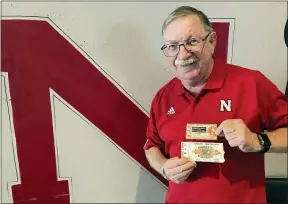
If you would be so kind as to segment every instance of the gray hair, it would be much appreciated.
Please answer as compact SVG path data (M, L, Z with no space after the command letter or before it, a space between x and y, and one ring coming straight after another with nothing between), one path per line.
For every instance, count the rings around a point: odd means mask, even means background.
M182 6L177 8L172 12L171 12L164 22L162 26L162 35L164 35L164 32L169 23L179 18L184 17L190 15L196 15L199 17L202 24L206 32L212 32L213 30L211 23L206 15L201 11L189 6Z

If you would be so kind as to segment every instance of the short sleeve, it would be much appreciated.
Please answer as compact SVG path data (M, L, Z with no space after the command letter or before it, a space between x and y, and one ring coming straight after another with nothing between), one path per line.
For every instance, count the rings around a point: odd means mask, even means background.
M263 129L269 131L274 130L278 128L284 127L288 127L288 97L277 88L275 84L274 84L260 72L256 71L258 72L256 82L257 80L257 84L258 102L260 109L261 120Z
M151 108L150 111L150 115L147 127L146 136L147 139L145 144L144 146L144 150L147 150L151 148L152 147L158 147L161 151L163 154L165 151L165 144L163 140L160 137L158 133L156 122L157 116L156 118L157 104L156 97L155 97L152 102Z

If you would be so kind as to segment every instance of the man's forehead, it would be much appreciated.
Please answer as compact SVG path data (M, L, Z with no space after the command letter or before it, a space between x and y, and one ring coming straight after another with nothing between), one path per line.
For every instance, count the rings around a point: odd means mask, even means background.
M200 36L204 31L203 25L202 24L198 16L196 15L191 15L180 18L179 18L171 22L166 28L164 34L164 40L167 42L179 41L183 41L192 36Z

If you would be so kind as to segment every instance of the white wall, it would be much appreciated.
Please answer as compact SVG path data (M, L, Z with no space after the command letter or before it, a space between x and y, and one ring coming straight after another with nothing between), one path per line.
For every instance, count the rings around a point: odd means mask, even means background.
M197 3L172 3L114 2L106 3L102 2L86 3L75 2L71 3L43 3L37 2L13 3L3 2L2 15L7 16L41 16L48 17L82 48L118 83L143 106L145 110L149 111L152 98L156 91L173 76L169 71L164 57L159 49L163 42L160 33L162 21L176 7L182 5L191 5L203 10L211 18L235 18L235 30L232 63L261 71L283 91L287 81L287 49L283 40L284 25L287 18L287 3L282 2L272 3L241 3L237 2L213 3L209 2ZM59 176L72 178L71 186L73 190L72 196L73 202L162 202L166 190L159 183L111 142L95 127L90 126L73 112L73 107L69 108L63 105L64 100L56 100L54 107L58 120L53 122L58 125L55 134L58 146ZM3 124L3 162L2 171L3 175L2 184L3 202L9 202L9 195L7 191L7 181L16 181L16 171L12 149L13 132L10 132L7 102L2 104ZM271 177L287 177L287 154L267 154L266 159L266 176ZM96 149L101 150L105 156L97 155ZM104 168L99 168L95 163L102 163ZM76 145L81 147L78 151L74 151ZM74 158L80 168L75 168ZM86 186L85 191L81 190L80 186ZM79 141L80 134L86 136ZM111 158L115 162L107 161L107 157ZM2 100L6 102L5 96L2 95ZM69 119L69 126L64 121ZM87 192L87 186L92 187ZM122 187L125 182L126 189Z

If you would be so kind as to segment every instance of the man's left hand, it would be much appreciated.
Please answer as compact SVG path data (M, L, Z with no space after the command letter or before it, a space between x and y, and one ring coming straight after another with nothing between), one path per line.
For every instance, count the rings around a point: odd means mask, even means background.
M231 147L239 147L240 150L244 152L256 152L260 150L261 148L260 143L257 137L257 134L250 131L243 120L239 119L229 119L224 121L218 126L216 130L216 134L220 137L225 137Z

